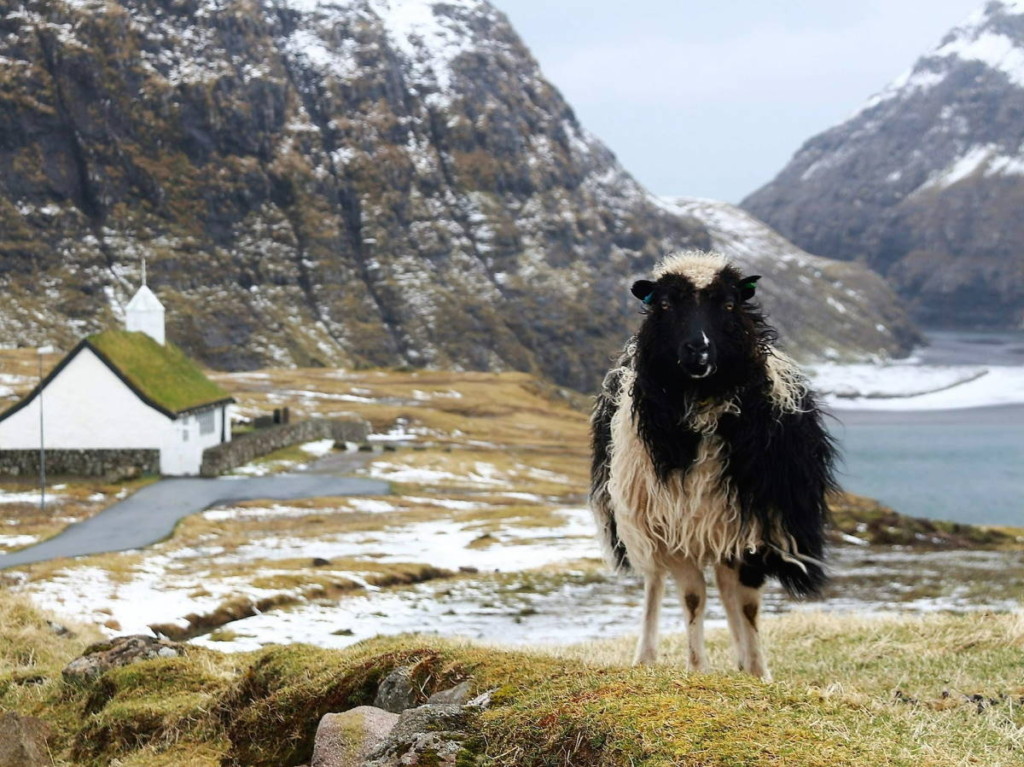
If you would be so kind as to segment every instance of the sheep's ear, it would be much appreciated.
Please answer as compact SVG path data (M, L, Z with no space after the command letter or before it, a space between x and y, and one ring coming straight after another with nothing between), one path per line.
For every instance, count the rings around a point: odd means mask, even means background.
M746 301L754 297L756 289L756 284L761 277L760 275L745 276L739 280L739 293L741 301Z
M639 280L634 282L631 288L631 292L635 297L639 299L644 303L649 305L653 298L653 294L655 287L655 283L648 280Z

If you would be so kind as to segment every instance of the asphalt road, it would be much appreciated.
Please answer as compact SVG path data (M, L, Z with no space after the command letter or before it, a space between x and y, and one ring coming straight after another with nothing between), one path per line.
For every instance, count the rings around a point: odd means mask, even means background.
M166 479L143 488L128 498L81 522L73 524L56 536L26 549L0 556L0 569L63 558L140 548L162 540L171 534L177 522L185 517L216 505L255 499L288 500L326 496L363 495L380 495L389 493L388 483L376 480L310 473L298 475L278 475L262 477L203 479L194 478Z

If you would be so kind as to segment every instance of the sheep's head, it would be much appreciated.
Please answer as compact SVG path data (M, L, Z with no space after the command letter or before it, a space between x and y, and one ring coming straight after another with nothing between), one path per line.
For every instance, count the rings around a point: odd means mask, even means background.
M727 382L740 375L757 351L762 337L763 318L749 300L754 297L758 276L744 276L721 255L691 252L666 257L655 269L655 280L639 280L632 285L631 293L644 303L646 316L640 339L651 362L661 366L672 366L691 379L721 378Z

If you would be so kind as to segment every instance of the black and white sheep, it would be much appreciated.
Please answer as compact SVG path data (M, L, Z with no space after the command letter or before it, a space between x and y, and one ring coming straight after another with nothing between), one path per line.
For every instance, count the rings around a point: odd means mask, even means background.
M643 302L646 315L637 334L629 340L616 366L607 374L591 418L593 447L591 502L606 559L616 570L640 572L645 584L644 618L635 663L650 663L656 659L659 610L667 571L674 577L686 615L690 669L706 669L703 630L706 591L704 567L713 564L740 668L758 677L771 678L761 649L757 623L763 583L774 576L792 596L818 595L826 581L823 559L828 495L836 486L833 469L836 452L806 380L793 361L774 347L775 333L752 301L758 276L745 277L719 254L689 252L666 257L654 270L655 281L639 280L632 287L632 294Z

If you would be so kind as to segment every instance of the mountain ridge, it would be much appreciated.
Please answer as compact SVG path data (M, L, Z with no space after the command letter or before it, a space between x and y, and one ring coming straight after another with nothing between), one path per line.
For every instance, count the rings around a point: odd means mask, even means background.
M627 282L671 250L711 245L706 227L694 218L663 209L581 125L499 10L480 0L358 0L327 4L311 0L29 0L0 20L0 231L0 286L14 299L0 313L0 334L24 344L63 342L116 323L139 280L140 260L147 258L150 283L168 307L168 336L214 368L236 369L270 365L399 365L535 371L574 388L592 388L635 317ZM842 352L859 356L875 350L874 338ZM907 351L895 339L886 353Z
M739 205L811 253L870 264L901 294L916 319L932 325L1012 327L1024 325L1024 256L1015 245L1024 239L1024 224L1016 212L1024 201L1024 2L995 0L986 4L948 34L910 69L869 100L847 120L807 140L774 179L745 198Z

